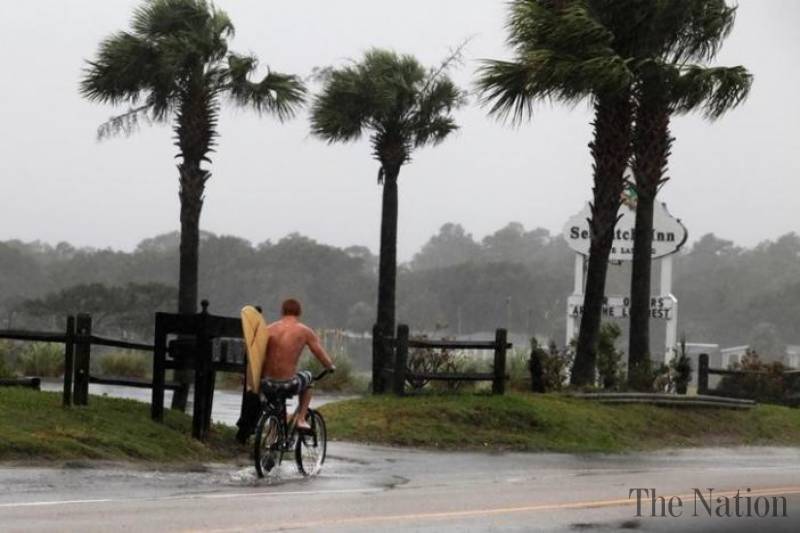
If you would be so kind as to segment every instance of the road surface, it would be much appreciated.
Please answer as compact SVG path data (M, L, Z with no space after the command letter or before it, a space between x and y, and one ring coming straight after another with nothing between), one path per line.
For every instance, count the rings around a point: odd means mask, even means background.
M274 476L258 481L250 465L200 465L182 472L90 463L69 463L56 467L8 466L0 469L0 530L7 532L57 531L199 531L222 532L255 531L590 531L800 531L800 450L768 448L706 449L623 455L592 455L459 453L406 450L332 442L323 472L317 478L303 479L292 464L285 462ZM752 518L722 517L716 516L717 503L712 503L706 491L713 488L713 497L733 502L736 491L780 505L785 497L787 517L758 518L751 509ZM681 517L652 517L650 499L643 497L638 518L636 498L628 495L635 488L655 488L658 496L681 496ZM696 487L711 506L711 519L701 503L695 517ZM674 498L673 515L678 512Z

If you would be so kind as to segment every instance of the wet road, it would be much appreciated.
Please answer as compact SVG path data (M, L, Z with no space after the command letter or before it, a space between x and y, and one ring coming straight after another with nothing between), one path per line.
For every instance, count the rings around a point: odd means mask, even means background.
M303 480L293 465L285 462L274 477L257 481L251 466L206 465L187 472L136 470L114 465L67 464L65 468L0 468L0 531L285 531L619 531L800 531L800 449L713 449L614 456L579 456L548 454L497 454L432 452L375 447L333 442L321 476ZM701 501L698 516L694 516L694 488L699 488L710 502L707 491L732 502L737 489L770 503L780 496L786 498L787 518L708 518ZM631 488L656 488L658 495L682 497L682 517L650 517L650 499L642 499L642 517L636 517L636 499L628 497ZM712 515L719 504L711 503Z

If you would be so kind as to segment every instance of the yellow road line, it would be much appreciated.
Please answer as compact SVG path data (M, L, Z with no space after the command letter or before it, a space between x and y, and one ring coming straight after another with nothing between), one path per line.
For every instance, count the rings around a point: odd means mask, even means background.
M314 528L352 524L366 524L375 522L438 520L531 512L576 509L586 509L635 505L637 498L596 500L540 504L510 507L475 509L467 510L366 516L354 517L339 517L302 522L296 521L279 524L260 525L251 529L261 531L267 529ZM746 493L739 492L740 496L768 496L800 494L800 486L753 489ZM202 531L206 533L225 533L243 530L241 526L237 528L205 530L187 530L191 531ZM736 490L713 492L716 497L731 497L737 494ZM694 497L694 493L682 494L661 495L667 500L671 497L677 496L682 499ZM641 498L641 502L650 502L652 498Z

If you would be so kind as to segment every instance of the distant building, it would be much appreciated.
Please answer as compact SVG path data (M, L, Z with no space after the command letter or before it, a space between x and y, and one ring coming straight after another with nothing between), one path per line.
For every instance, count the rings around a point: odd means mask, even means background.
M786 349L786 353L784 357L784 365L790 368L795 369L800 369L800 345L787 345Z

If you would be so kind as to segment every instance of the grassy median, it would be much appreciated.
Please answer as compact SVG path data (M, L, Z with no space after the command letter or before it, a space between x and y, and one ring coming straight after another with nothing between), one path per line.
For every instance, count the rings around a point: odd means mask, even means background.
M390 397L371 397L328 404L321 409L326 417L330 437L334 439L370 443L450 449L484 449L580 453L589 452L619 452L674 447L754 445L800 446L800 409L763 405L747 411L740 411L706 408L671 408L646 405L606 405L556 394L540 395L514 393L504 396L492 396L479 394L429 395L402 398Z
M216 424L212 429L208 445L203 444L191 438L191 418L185 414L169 410L165 411L165 424L151 422L149 404L125 399L91 396L88 406L65 409L61 405L61 394L17 388L0 388L0 461L55 460L70 460L77 459L137 461L159 463L191 463L232 459L240 452L234 441L232 428Z

